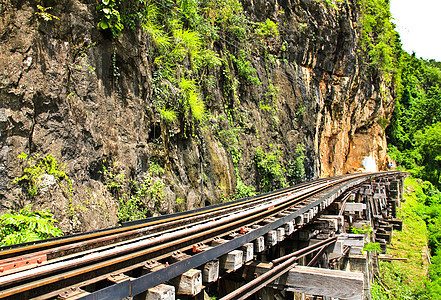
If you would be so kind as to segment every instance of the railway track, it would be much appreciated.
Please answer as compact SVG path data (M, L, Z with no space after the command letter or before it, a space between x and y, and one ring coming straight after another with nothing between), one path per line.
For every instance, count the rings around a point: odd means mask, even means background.
M123 226L95 232L64 237L30 244L0 248L0 299L46 299L56 296L68 288L86 286L104 281L112 275L131 272L132 278L96 291L88 299L121 299L128 296L133 296L225 254L263 235L308 212L315 214L327 206L342 193L352 189L374 178L403 176L398 172L382 172L384 173L356 174L318 180L254 197L180 213L127 223ZM189 258L172 264L164 269L144 275L139 271L147 261L165 261L176 251L188 251L198 244L209 244L214 238L230 237L226 243L195 254Z

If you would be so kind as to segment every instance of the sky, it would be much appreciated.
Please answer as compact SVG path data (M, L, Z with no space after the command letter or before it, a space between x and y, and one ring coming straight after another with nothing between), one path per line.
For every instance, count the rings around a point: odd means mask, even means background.
M441 62L441 0L390 0L390 6L392 15L394 19L393 21L397 26L396 30L399 32L403 46L403 49L409 53L415 52L417 57L421 57L425 59L434 59Z

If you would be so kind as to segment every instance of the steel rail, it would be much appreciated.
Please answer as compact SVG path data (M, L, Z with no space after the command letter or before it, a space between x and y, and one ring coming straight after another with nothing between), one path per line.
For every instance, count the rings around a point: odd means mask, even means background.
M83 242L101 237L105 239L112 235L117 235L155 225L162 225L170 222L182 220L191 217L198 216L224 210L228 208L233 208L242 205L251 204L257 201L266 201L268 197L275 197L285 193L306 187L317 182L330 181L343 176L319 179L307 183L303 183L287 188L264 194L231 202L214 205L181 213L176 213L164 218L164 216L149 218L126 223L125 226L101 230L89 233L78 234L57 238L47 240L9 246L0 247L0 262L6 261L9 257L14 257L18 255L25 255L29 253L34 253L38 250L51 249L57 246L65 246L69 249L69 244Z
M213 212L209 211L196 216L191 217L181 220L175 220L163 224L145 227L140 229L132 230L118 234L115 234L94 239L75 243L39 251L6 259L0 260L0 265L17 261L27 261L33 258L45 255L47 260L46 264L58 258L64 259L66 256L70 258L81 255L88 254L94 251L99 251L103 246L112 247L118 243L127 243L136 241L136 238L141 239L153 233L166 232L170 227L172 231L180 228L178 227L193 225L205 220L214 218L228 213L246 209L264 202L276 200L278 198L283 197L283 193L276 195L269 195L267 199L257 199L250 203L250 202L244 204L241 202L235 206L229 207L221 211L219 210ZM25 268L18 268L15 272L34 268L41 265L34 264L25 266ZM298 192L309 187L305 185L294 190L286 191L285 194ZM330 181L331 179L315 181L315 184L325 181ZM15 273L13 270L7 274ZM0 277L2 276L0 272Z
M139 251L134 253L130 251L128 254L109 260L64 273L60 277L60 273L35 282L29 283L0 292L0 297L7 297L17 293L17 291L22 292L31 290L43 285L47 285L53 283L61 278L64 279L69 278L100 269L139 257L143 257L154 252L185 243L194 243L196 239L206 238L207 235L213 237L219 235L221 231L227 232L244 225L278 213L283 209L288 208L300 200L298 198L304 199L320 191L315 188L310 186L308 193L297 197L288 202L284 199L280 200L277 207L271 203L263 207L252 209L247 213L248 217L245 219L243 214L233 214L233 218L229 217L202 226L197 226L191 230L196 234L188 236L189 232L187 231L180 233L183 238L176 240L176 235L170 235L169 240L174 240L166 244L162 244ZM14 276L5 276L6 278L0 278L0 287L10 284L15 283L21 279L28 279L38 276L46 276L51 272L40 268L32 274L31 270L19 273ZM321 184L321 191L330 186L348 180L346 179L341 179L334 182ZM101 255L96 257L84 257L83 263L97 260L103 257ZM58 271L68 267L55 264L55 266L50 266L53 271L54 267ZM69 266L75 265L76 266L81 265L77 259L69 263ZM143 244L144 248L153 245L153 241L146 241L149 243ZM166 242L165 238L154 242ZM208 226L213 228L209 230L206 230ZM123 253L111 254L113 256ZM109 255L103 255L106 259Z

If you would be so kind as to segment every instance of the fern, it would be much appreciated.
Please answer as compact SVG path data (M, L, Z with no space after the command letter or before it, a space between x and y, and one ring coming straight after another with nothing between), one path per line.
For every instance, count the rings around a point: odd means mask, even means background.
M58 163L54 157L50 154L42 158L38 154L31 156L26 155L25 153L21 153L18 158L26 161L27 167L23 171L23 175L14 179L13 183L21 183L26 185L29 195L32 198L36 196L39 190L41 182L41 176L45 174L52 175L56 178L57 182L64 192L68 193L70 198L72 195L72 183L67 174L64 170L64 165ZM61 184L64 181L68 183L67 191L64 190Z
M187 51L191 56L196 55L201 48L202 46L202 41L198 33L195 31L181 29L173 30L173 34L176 40L176 43L178 47L180 46L186 49Z
M162 108L160 109L159 110L161 119L165 121L167 123L173 123L177 121L177 114L175 110Z
M183 101L181 102L184 108L184 115L191 115L194 119L198 121L202 121L205 117L206 110L205 109L205 105L203 101L200 97L200 95L197 91L196 83L192 80L188 80L183 77L179 85L181 89L181 93L183 97Z
M171 48L172 44L172 38L163 30L162 30L160 26L150 21L148 21L142 24L143 28L150 36L154 43L156 47L157 46L160 51L165 52L169 50Z
M198 121L202 121L205 117L205 105L201 98L199 94L195 92L191 92L188 98L188 102L192 116Z
M31 212L31 206L27 206L16 213L0 215L0 245L2 246L22 243L54 237L60 236L64 233L53 224L57 222L49 211L39 211Z

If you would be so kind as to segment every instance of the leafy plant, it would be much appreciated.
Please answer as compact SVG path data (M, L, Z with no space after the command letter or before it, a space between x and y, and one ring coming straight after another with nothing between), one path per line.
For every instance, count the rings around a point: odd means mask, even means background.
M97 10L100 15L100 20L97 25L99 29L105 30L110 29L112 33L114 38L117 38L120 34L124 27L123 23L122 23L120 14L117 8L117 4L116 0L101 0L101 3L97 6Z
M220 130L218 133L221 142L224 147L229 154L231 155L234 167L235 165L236 167L241 158L242 154L239 141L237 135L237 133L241 130L237 128L232 127L234 128L230 128L227 130Z
M47 22L56 19L56 20L60 20L58 17L51 14L46 11L53 9L51 8L53 7L44 7L40 5L37 5L38 12L35 12L35 16L36 14L38 18L42 19Z
M230 54L230 58L235 64L237 68L238 74L240 77L250 84L257 85L261 85L261 83L258 77L254 76L255 75L257 71L256 70L252 65L251 61L248 60L246 52L244 50L240 50L239 52L239 56L235 57L234 55Z
M107 164L107 160L103 160L102 168L103 168L102 174L104 175L105 186L114 196L119 197L126 183L125 176L124 174L120 173L115 174L114 172L117 168L117 160L113 161L109 167Z
M381 249L381 245L379 243L375 243L369 242L371 243L366 243L363 248L363 251L369 252L374 251L380 252L382 251Z
M290 185L293 185L301 182L306 179L305 178L306 174L304 166L304 161L306 157L304 153L304 148L303 144L299 144L296 148L294 155L294 158L287 163L287 169L286 176L288 181Z
M287 186L285 175L285 169L282 165L282 151L277 149L270 152L264 152L259 146L255 153L254 160L260 176L261 177L260 182L261 189L264 193L275 189Z
M64 165L59 165L57 161L53 158L51 154L47 155L42 158L37 154L29 156L25 153L21 153L18 158L25 161L27 166L23 170L23 175L17 178L15 178L13 182L16 183L24 184L27 190L30 197L33 198L36 196L41 186L41 176L45 174L54 176L56 180L58 185L62 188L63 192L67 192L69 194L69 198L71 198L73 192L72 187L72 183L69 177L64 170ZM63 182L67 182L67 188L62 184Z
M255 188L252 186L248 186L245 184L243 182L240 177L240 176L237 175L237 183L235 193L235 198L238 199L255 196L257 194Z
M274 22L268 19L264 22L262 22L257 24L257 29L256 27L255 32L260 38L271 37L278 37L279 35L279 33L277 27L277 23Z
M167 123L173 123L177 121L177 114L175 110L171 109L160 108L159 110L161 119L165 121Z
M32 206L26 206L18 212L9 214L3 214L0 218L0 246L10 245L28 242L60 236L64 233L53 224L57 222L54 218L53 220L53 215L48 211L38 211L32 212L31 210Z
M205 107L204 103L201 98L199 93L197 91L197 87L194 81L182 78L180 83L181 93L183 97L181 103L184 108L184 114L188 119L193 118L198 121L202 121L205 117Z
M401 47L398 34L395 30L391 20L392 18L389 7L389 1L381 0L357 0L361 10L362 16L361 21L362 33L360 41L362 49L367 55L367 65L374 71L378 71L383 75L386 85L393 84L399 89L400 85L401 77L400 63Z
M361 227L363 228L359 228L351 227L351 229L352 233L357 234L371 234L373 230L370 226L369 224L365 224Z
M155 204L159 204L163 196L163 189L165 185L162 180L155 178L162 174L165 170L155 162L150 162L149 170L142 182L134 181L131 184L130 191L119 198L118 218L120 223L147 217L150 211L148 204L152 200Z

